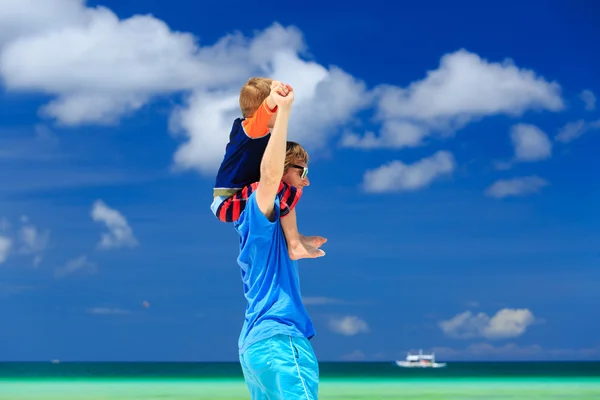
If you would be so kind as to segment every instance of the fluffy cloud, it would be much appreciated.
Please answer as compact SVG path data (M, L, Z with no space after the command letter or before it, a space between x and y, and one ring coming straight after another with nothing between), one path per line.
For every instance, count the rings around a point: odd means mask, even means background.
M68 275L75 273L84 271L85 272L94 273L96 270L96 264L88 260L86 255L70 260L63 266L56 269L54 274L56 278L61 278Z
M111 124L143 107L157 97L177 93L185 93L186 102L172 112L171 129L173 135L183 140L174 157L174 170L195 169L201 173L212 174L220 162L233 119L239 115L237 99L241 85L249 76L258 75L276 77L298 88L289 135L307 146L323 147L338 125L345 123L356 111L372 102L365 84L336 67L326 68L319 64L301 58L307 47L301 33L297 28L275 24L251 37L232 32L211 45L200 46L194 34L172 31L164 22L150 15L136 15L122 19L105 7L86 7L85 2L76 0L53 0L40 7L31 6L31 1L13 1L2 2L0 21L0 74L8 91L41 92L52 96L52 100L42 108L42 114L66 125L97 124Z
M441 321L439 325L443 332L447 335L451 337L464 339L469 338L483 337L489 339L501 339L521 336L535 320L533 313L528 309L510 309L506 308L499 311L492 317L482 312L475 314L470 311L466 311L448 320Z
M514 148L515 160L529 162L542 160L551 157L552 151L552 143L546 134L534 125L528 124L517 124L512 127L510 135Z
M103 201L97 200L93 205L91 216L94 221L101 222L108 228L108 232L101 235L101 240L99 244L99 248L107 250L110 249L124 247L136 247L138 243L137 239L134 237L133 232L126 219L120 212L107 206Z
M376 169L367 171L364 175L363 180L363 187L368 192L375 193L388 192L411 191L420 189L429 185L436 179L442 176L451 174L455 168L455 163L453 155L446 151L439 151L433 155L422 159L414 163L409 165L399 161L393 161Z
M362 138L356 135L349 135L342 140L343 145L353 147L410 147L420 145L424 138L435 132L442 134L450 134L472 121L488 116L503 114L511 116L519 116L530 110L542 110L561 111L564 107L560 94L560 86L556 83L547 81L530 70L519 68L508 59L501 63L487 61L474 54L464 50L442 56L438 69L429 72L422 80L413 82L407 87L381 86L376 89L379 110L378 117L383 124L381 136L376 137L371 132Z
M356 316L348 316L341 318L334 318L329 321L329 326L332 331L346 336L353 336L358 334L363 333L369 332L369 327L367 323L363 320Z
M46 14L36 12L37 6L24 7L16 0L4 5L13 11L6 15L17 14L21 16L3 36L10 39L4 45L0 58L0 71L9 90L42 92L58 96L42 109L45 114L69 125L88 123L112 123L120 117L141 107L155 96L201 86L210 88L244 75L243 63L223 52L224 43L218 43L214 47L200 48L192 34L171 31L164 22L149 15L137 15L122 20L106 7L86 8L83 1L63 0L52 0L52 10Z
M20 250L22 254L33 254L33 265L38 266L42 260L42 253L46 248L49 242L50 230L41 231L35 226L29 223L28 217L24 216L21 220L25 225L22 226L19 232L19 238L22 244Z
M11 91L44 93L51 96L51 101L42 108L42 114L66 125L111 124L163 95L183 92L185 102L173 110L170 120L170 132L181 142L174 156L173 170L193 170L212 176L221 160L232 120L239 115L237 97L240 87L250 75L270 76L287 81L298 89L289 135L310 148L321 148L341 130L360 132L362 126L354 126L354 117L358 111L375 104L381 128L378 134L371 132L361 136L351 132L343 137L341 145L352 147L403 147L420 145L432 132L450 133L473 120L495 114L520 115L531 109L557 111L563 108L559 86L538 76L532 71L515 66L511 61L489 62L463 49L443 56L438 68L405 88L383 85L368 91L365 83L334 66L326 67L307 59L304 39L299 29L274 24L250 37L231 32L213 44L201 46L193 34L175 31L162 21L150 15L135 15L122 19L106 7L87 7L83 0L50 0L34 7L33 0L22 1L12 0L0 4L0 74L6 88Z
M50 231L46 230L42 231L30 222L27 216L20 217L21 225L19 229L15 232L11 232L11 225L5 217L0 222L0 264L5 262L11 252L18 255L29 255L33 257L33 265L37 267L42 262L42 254L47 247L49 242Z
M59 29L65 25L76 24L87 19L86 10L83 5L85 0L48 0L41 2L34 0L4 0L0 2L0 46L12 40L25 37L32 36L55 29Z
M486 189L485 194L490 197L501 198L515 196L524 196L540 192L541 189L549 184L547 181L537 176L529 176L525 177L521 177L509 179L499 179Z
M403 121L390 120L384 123L378 135L371 131L361 135L354 133L346 133L342 138L340 144L343 147L368 149L383 148L394 148L415 147L421 145L424 137L428 134L427 128L423 126Z
M561 128L555 138L556 142L568 143L580 137L587 132L593 130L600 129L600 119L592 122L587 122L583 120L577 120L579 121L570 122Z
M247 48L239 47L230 50L248 61L245 76L258 75L273 77L289 83L296 88L294 107L291 117L288 135L290 139L298 141L308 148L322 148L336 131L337 127L344 124L359 110L367 106L372 99L364 83L335 67L327 69L316 63L302 60L298 53L304 46L300 33L295 28L284 28L276 24L270 27L251 40ZM193 169L205 174L213 174L222 159L233 120L240 115L238 99L240 87L245 80L238 79L215 90L194 90L188 97L184 105L175 109L172 115L170 125L173 135L183 138L184 142L178 148L174 157L176 169Z
M585 106L585 109L589 111L594 110L596 107L596 98L594 94L591 90L583 90L580 94L580 99L584 102Z

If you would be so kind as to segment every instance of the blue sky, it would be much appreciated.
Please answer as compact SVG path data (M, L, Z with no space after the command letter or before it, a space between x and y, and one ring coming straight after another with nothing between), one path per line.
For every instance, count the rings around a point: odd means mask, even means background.
M235 361L245 304L236 260L238 241L232 226L218 222L209 210L214 179L232 121L239 113L235 99L242 83L252 75L272 76L294 85L297 95L289 137L306 145L311 155L311 184L298 207L300 231L328 237L324 259L300 261L302 293L317 331L313 344L320 360L393 360L422 347L447 360L600 359L598 335L600 301L598 183L600 132L598 27L593 24L600 7L593 1L455 2L430 1L399 6L376 1L344 5L281 3L269 10L234 1L206 5L185 0L163 2L55 0L39 9L17 0L0 0L0 326L0 360Z

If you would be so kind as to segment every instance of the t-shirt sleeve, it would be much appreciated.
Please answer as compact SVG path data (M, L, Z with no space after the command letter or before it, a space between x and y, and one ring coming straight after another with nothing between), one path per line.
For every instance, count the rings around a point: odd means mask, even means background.
M277 107L271 110L268 106L265 98L261 105L252 116L244 120L242 123L243 128L247 136L253 139L259 138L263 137L269 133L268 123L272 115L277 111Z
M280 215L279 198L275 196L274 216L274 220L270 221L262 212L258 206L256 199L256 192L253 192L248 199L244 210L236 223L236 228L240 234L242 247L254 244L258 244L267 242L270 243L273 241L273 236L276 225L279 221Z

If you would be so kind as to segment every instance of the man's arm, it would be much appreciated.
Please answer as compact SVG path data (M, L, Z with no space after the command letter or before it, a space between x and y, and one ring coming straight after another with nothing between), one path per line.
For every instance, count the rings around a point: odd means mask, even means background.
M286 151L287 134L288 124L291 108L294 98L293 90L288 86L289 92L284 98L277 93L273 93L273 97L279 109L278 114L271 136L264 152L261 164L261 175L258 187L255 194L258 207L264 215L272 221L274 213L274 204L281 180L283 176Z

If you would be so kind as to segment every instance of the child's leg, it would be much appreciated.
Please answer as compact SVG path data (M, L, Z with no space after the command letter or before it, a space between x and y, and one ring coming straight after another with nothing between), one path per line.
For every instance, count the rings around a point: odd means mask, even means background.
M282 228L288 245L288 249L291 260L296 260L304 258L314 258L324 256L325 252L317 248L326 241L324 238L314 237L305 237L299 234L297 226L297 220L296 209L294 208L284 217L280 219Z
M297 227L297 216L295 207L302 194L298 189L282 181L278 193L280 205L280 219L283 232L286 238L289 254L291 259L295 260L303 258L314 258L323 256L326 253L318 248L327 240L321 237L306 237L300 234Z
M245 208L248 198L256 189L258 185L258 181L244 187L229 197L223 196L215 197L215 198L211 206L212 213L222 222L236 222Z

